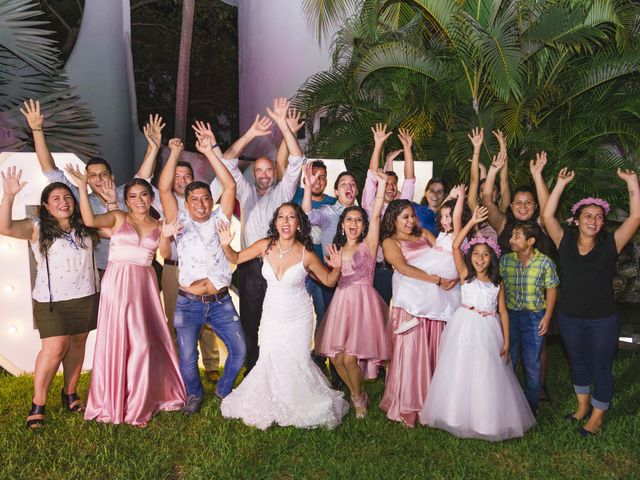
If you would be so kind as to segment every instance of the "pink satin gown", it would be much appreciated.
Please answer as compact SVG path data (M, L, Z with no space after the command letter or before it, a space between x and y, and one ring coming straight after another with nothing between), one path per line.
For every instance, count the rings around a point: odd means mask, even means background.
M84 419L116 424L123 423L138 425L147 423L158 410L178 410L184 405L185 390L179 371L176 353L168 331L160 300L156 276L151 264L160 239L160 232L158 228L140 240L132 225L125 221L121 228L111 237L108 267L102 281L97 331L90 390Z

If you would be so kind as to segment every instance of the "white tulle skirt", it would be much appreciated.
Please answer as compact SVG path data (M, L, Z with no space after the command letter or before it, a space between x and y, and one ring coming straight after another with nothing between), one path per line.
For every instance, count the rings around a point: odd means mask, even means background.
M500 355L503 339L500 323L497 316L484 316L460 306L446 326L442 337L437 365L420 418L421 424L447 431L458 437L497 441L520 437L536 423L520 386L511 368Z

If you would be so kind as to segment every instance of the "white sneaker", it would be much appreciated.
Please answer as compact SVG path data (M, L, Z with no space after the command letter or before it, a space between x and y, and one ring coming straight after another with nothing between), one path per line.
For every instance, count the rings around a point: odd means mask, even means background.
M419 321L415 318L412 319L407 321L406 321L399 325L399 327L392 333L397 334L402 334L412 329L418 325Z

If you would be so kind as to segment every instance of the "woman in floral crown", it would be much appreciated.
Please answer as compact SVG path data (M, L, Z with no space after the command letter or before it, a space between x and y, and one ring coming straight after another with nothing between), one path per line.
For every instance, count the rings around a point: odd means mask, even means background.
M571 374L578 405L576 410L565 417L566 421L578 423L587 420L577 431L584 437L598 433L602 425L605 412L609 407L613 394L613 379L612 368L618 342L619 319L615 304L612 282L618 255L640 226L640 189L635 172L618 169L618 175L627 185L629 196L629 217L613 232L607 231L604 226L610 208L607 202L598 198L587 198L579 201L572 208L573 217L568 228L563 228L555 217L559 200L566 186L573 180L575 173L564 168L560 171L557 182L542 213L544 225L558 249L561 267L561 293L558 317L560 332L568 354L571 366Z

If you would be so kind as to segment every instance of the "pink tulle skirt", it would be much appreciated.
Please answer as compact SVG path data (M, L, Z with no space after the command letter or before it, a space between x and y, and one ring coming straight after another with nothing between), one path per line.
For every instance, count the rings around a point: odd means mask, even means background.
M375 378L377 371L376 366L391 358L391 345L390 336L386 326L389 308L371 285L365 284L353 284L346 287L337 289L329 307L316 337L315 350L317 354L327 357L333 357L342 352L357 357L362 368L365 378Z
M387 374L385 390L379 407L387 413L387 417L394 421L401 421L407 426L413 427L424 404L431 381L435 369L441 335L446 323L441 321L431 320L426 318L414 317L401 308L394 307L389 328L392 332L403 322L416 318L419 322L417 326L407 332L397 335L392 333L392 355Z

